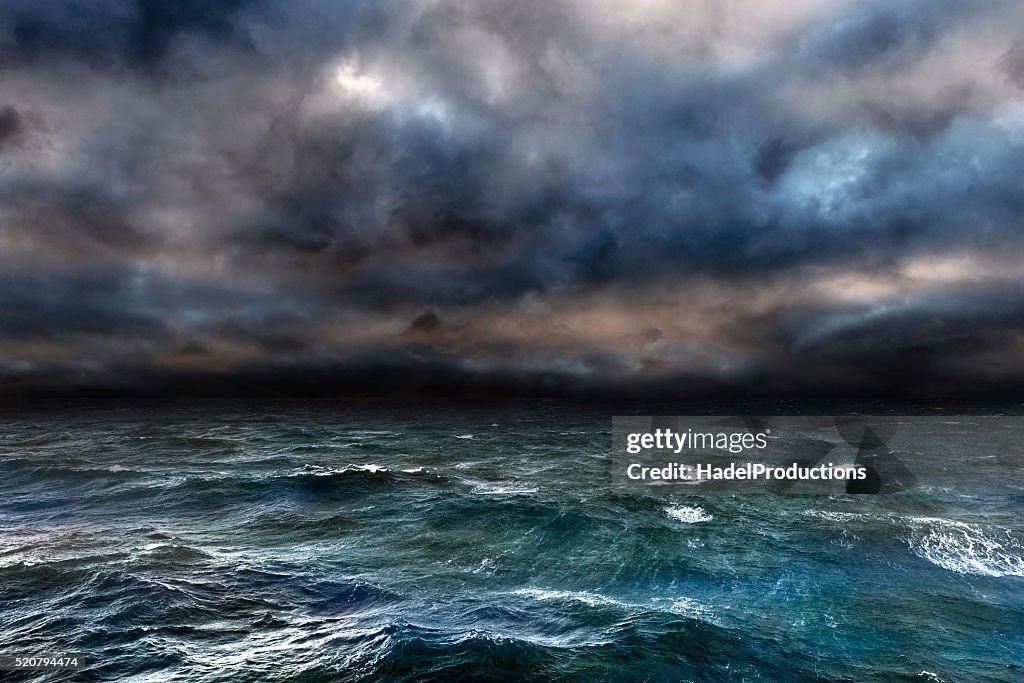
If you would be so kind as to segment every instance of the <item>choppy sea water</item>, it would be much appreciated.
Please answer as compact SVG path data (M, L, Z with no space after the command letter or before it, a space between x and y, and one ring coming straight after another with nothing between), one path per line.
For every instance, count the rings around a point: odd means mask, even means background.
M651 495L615 490L610 475L611 412L550 403L516 406L409 408L337 404L155 404L4 411L0 430L0 654L84 653L87 667L76 674L4 672L9 680L225 681L528 680L769 681L1023 681L1024 666L1024 499L1011 496L824 496Z

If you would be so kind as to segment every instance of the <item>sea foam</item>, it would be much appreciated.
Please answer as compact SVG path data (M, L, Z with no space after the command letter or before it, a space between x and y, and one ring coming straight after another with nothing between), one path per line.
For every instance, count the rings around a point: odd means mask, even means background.
M670 518L683 523L691 524L709 521L713 520L713 515L706 512L702 507L676 506L670 506L665 509L666 514Z
M940 567L960 574L996 577L1011 576L1024 576L1024 547L1005 530L1003 534L987 532L978 526L955 521L924 517L913 518L912 531L907 540L912 551L920 557Z

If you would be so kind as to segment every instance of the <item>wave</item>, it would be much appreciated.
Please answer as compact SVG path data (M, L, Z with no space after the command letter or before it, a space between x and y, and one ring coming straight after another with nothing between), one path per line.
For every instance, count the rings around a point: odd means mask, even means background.
M449 482L446 478L431 471L420 468L395 469L379 463L365 463L336 466L306 465L289 471L264 473L244 471L174 477L170 479L152 479L124 489L117 495L134 497L149 496L152 503L158 502L178 508L183 504L183 496L197 497L197 501L204 506L219 506L235 504L270 504L284 499L318 497L334 498L375 493L399 487L417 488L442 486Z
M146 474L145 470L126 466L122 463L104 464L89 461L67 462L56 464L45 464L42 460L36 461L25 459L17 459L3 464L9 468L13 476L24 477L32 481L43 480L72 479L80 480L108 476L112 474L121 475Z
M530 495L538 492L539 488L520 483L512 482L476 482L473 487L473 492L480 495L504 496Z
M335 469L314 465L308 465L298 472L288 476L304 476L308 475L319 476L331 476L342 475L365 472L371 474L376 474L381 473L386 474L390 472L389 468L385 466L370 463L361 465L348 465L339 469Z
M887 529L886 536L900 539L913 554L940 568L963 575L987 576L991 577L1024 576L1024 544L1012 535L1009 529L994 525L971 524L937 517L917 516L906 516L882 512L872 514L816 510L805 510L803 515L840 524L845 537L849 524L856 523L867 529L878 528Z
M540 601L577 602L592 606L604 605L625 608L631 608L636 606L597 593L581 591L552 590L536 588L525 588L513 591L509 594L516 596L526 597Z
M670 506L665 508L665 512L669 518L683 523L690 524L705 522L713 520L713 515L705 511L704 508L697 506L693 507L687 506Z
M882 519L879 517L870 515L863 513L857 513L817 510L806 510L801 513L802 515L831 521L845 522L854 520L859 521L864 521Z
M140 548L140 554L147 556L153 560L176 563L189 562L199 562L211 560L214 556L203 550L180 543L156 541L146 544Z
M1024 546L1005 529L1002 538L992 532L987 532L978 526L944 519L917 517L912 519L913 529L907 541L913 553L939 567L959 574L995 577L1015 576L1024 578Z
M609 597L599 593L586 591L555 590L536 588L525 588L509 592L510 595L524 597L544 602L578 603L593 607L613 607L634 613L643 612L665 612L714 623L714 614L712 610L695 599L687 597L653 598L647 603L630 602Z

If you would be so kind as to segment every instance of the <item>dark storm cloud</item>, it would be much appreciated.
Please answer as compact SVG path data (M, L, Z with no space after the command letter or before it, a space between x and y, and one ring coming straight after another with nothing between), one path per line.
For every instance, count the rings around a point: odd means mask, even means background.
M105 335L115 330L120 335L161 335L165 328L156 311L139 310L127 305L126 299L131 286L124 273L104 270L67 275L60 273L7 273L0 281L1 299L4 313L0 321L0 336L6 340L47 338L59 340L78 333Z
M4 13L8 36L0 51L0 63L17 64L27 62L37 62L66 57L106 67L117 65L144 66L159 62L175 39L184 34L197 33L220 40L239 38L233 16L249 0L224 0L214 3L197 0L167 0L163 2L150 2L146 0L91 0L50 3L41 3L28 0L12 0L5 4Z
M17 140L23 132L24 125L22 115L15 108L8 106L0 108L0 150L5 145Z
M83 241L93 249L135 250L160 239L160 235L146 235L144 227L133 224L128 215L130 208L122 197L112 196L108 188L100 185L65 183L58 187L46 182L30 181L13 181L0 188L0 202L19 217L18 224L7 226L9 231L27 234L37 240L44 240L54 249L69 241Z
M883 305L852 305L794 313L775 330L781 336L780 347L793 362L809 368L827 367L846 376L851 383L868 384L880 383L912 392L922 383L944 383L946 387L971 380L961 363L963 359L984 357L989 362L1015 363L1024 329L1024 292L1019 283L1004 283L1000 286L973 287L959 292L945 291L913 296ZM973 390L983 394L985 385L980 383Z
M224 373L330 375L373 377L384 366L455 376L502 376L502 386L541 375L577 386L683 373L697 386L736 385L755 375L784 390L803 385L860 386L855 367L895 368L912 356L920 373L972 374L965 355L1007 368L1023 328L1006 254L1024 248L1019 227L1024 211L1024 94L1018 69L1023 13L1017 3L810 1L770 7L762 3L563 2L351 2L240 0L221 2L9 2L0 9L0 216L6 316L0 324L0 345L41 337L86 354L94 372L168 378L222 364ZM80 336L140 341L127 366ZM700 310L686 326L657 320L674 312L666 298L681 290ZM974 265L931 277L919 264L962 254ZM635 292L663 302L641 314L622 303ZM829 274L840 274L866 294L851 302ZM6 351L11 365L44 362L20 347ZM877 293L867 285L878 273L889 283ZM573 319L573 299L593 307Z
M945 32L962 19L970 17L978 9L954 0L929 1L913 0L909 2L896 3L872 1L861 3L827 29L814 34L803 44L820 60L816 67L835 76L835 71L849 73L871 68L895 69L914 65L924 52L933 47L941 40ZM989 3L990 8L997 3Z

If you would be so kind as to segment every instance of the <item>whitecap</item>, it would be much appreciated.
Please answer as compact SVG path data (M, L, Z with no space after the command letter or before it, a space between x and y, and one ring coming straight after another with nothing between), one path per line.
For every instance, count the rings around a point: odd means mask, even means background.
M668 517L677 521L689 524L711 521L714 516L706 512L702 507L676 506L671 506L664 509Z
M474 485L473 492L482 495L526 495L538 492L538 488L519 483L485 483L481 482Z
M855 520L860 521L870 520L872 517L862 513L856 513L820 510L807 510L800 513L806 516L814 517L830 521L836 521L843 522Z
M476 568L471 571L475 574L482 573L493 574L497 567L497 562L496 558L487 558L485 557Z
M647 604L619 600L596 592L584 591L551 590L536 588L526 588L513 591L512 595L527 597L540 601L575 602L585 604L592 607L607 606L633 611L658 611L681 615L713 623L715 616L712 610L697 600L688 597L654 598Z
M526 588L513 591L513 595L528 597L542 601L568 601L584 603L590 606L605 605L630 608L634 606L597 593L582 591L549 590L536 588Z
M330 468L317 465L306 465L297 473L288 476L302 476L311 474L318 477L328 477L336 475L342 475L354 472L364 472L372 474L383 473L388 473L389 469L386 466L369 463L361 465L347 465L339 469Z
M362 465L354 465L343 469L350 471L362 471L374 474L379 473L385 473L389 471L387 467L375 464L366 464Z
M686 597L671 599L668 611L677 614L703 619L708 619L714 616L712 612L705 606L695 599Z
M1002 536L985 530L978 526L955 521L932 518L911 518L912 532L906 540L913 553L941 568L961 574L996 577L1011 576L1024 576L1024 546L1005 529Z

